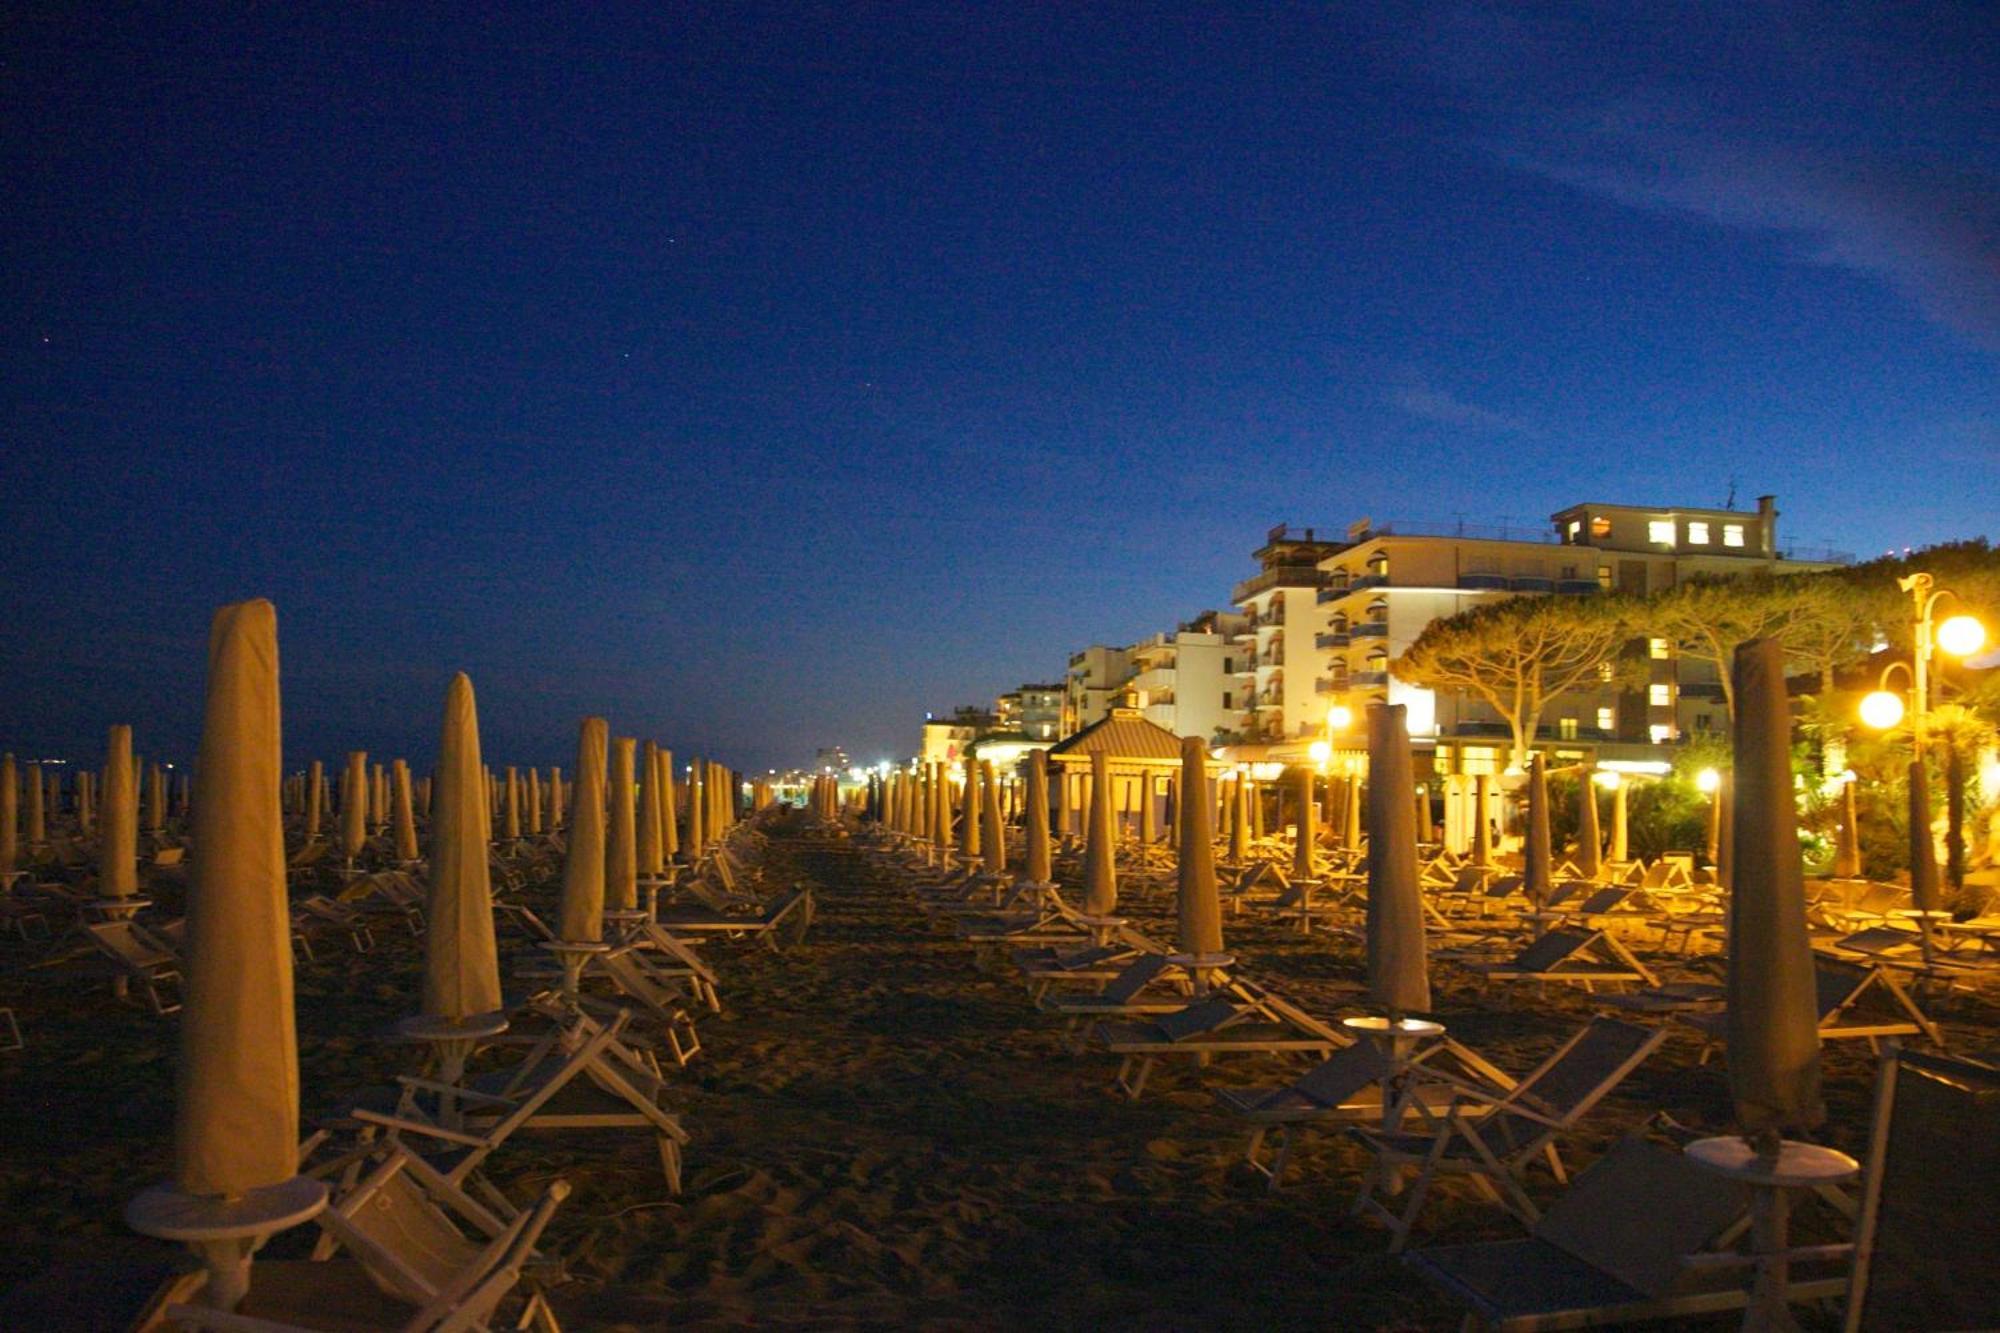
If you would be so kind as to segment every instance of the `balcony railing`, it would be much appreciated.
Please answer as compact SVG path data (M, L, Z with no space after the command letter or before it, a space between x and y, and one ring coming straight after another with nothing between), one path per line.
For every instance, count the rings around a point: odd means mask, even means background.
M1364 621L1354 624L1351 628L1351 633L1355 638L1378 637L1386 637L1388 633L1388 625L1386 621Z
M1351 642L1348 631L1335 631L1316 634L1314 640L1314 648L1323 650L1346 647Z
M1327 695L1343 693L1351 687L1350 678L1342 677L1322 677L1315 680L1315 693L1322 695Z
M1350 678L1353 688L1361 689L1386 687L1390 674L1386 671L1365 671L1353 673Z
M1232 601L1238 605L1261 593L1275 587L1300 588L1319 588L1325 585L1328 575L1314 565L1299 566L1276 566L1236 585L1232 592Z

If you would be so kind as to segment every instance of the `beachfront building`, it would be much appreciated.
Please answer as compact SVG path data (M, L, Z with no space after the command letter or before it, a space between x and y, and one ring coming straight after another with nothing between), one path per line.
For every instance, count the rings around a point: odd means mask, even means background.
M1132 672L1124 692L1145 719L1178 736L1198 736L1207 740L1241 731L1246 714L1244 697L1247 687L1237 670L1247 662L1248 618L1238 613L1208 611L1170 632L1159 633L1126 649Z
M923 764L939 763L957 764L974 741L996 730L996 719L991 712L971 706L960 706L948 717L940 718L928 713L924 722L919 757Z
M996 730L1005 733L1017 733L1027 739L1053 741L1060 736L1063 711L1064 687L1059 684L1024 683L1013 690L996 698L994 710Z
M1126 649L1102 645L1093 645L1071 655L1065 677L1060 724L1061 735L1067 737L1103 719L1121 694L1132 673L1130 656Z
M1248 742L1277 742L1319 733L1324 728L1327 704L1316 688L1318 659L1315 641L1327 618L1317 599L1329 576L1321 566L1342 551L1342 543L1318 538L1313 528L1298 531L1281 524L1268 532L1265 543L1254 554L1262 568L1257 575L1236 585L1231 600L1244 617L1244 627L1236 635L1236 690L1231 693L1245 714L1236 734Z
M1659 593L1690 577L1822 569L1841 558L1831 553L1782 551L1777 542L1775 501L1763 496L1756 512L1583 503L1556 512L1549 531L1454 526L1446 532L1364 520L1350 528L1346 542L1319 564L1325 583L1315 594L1326 621L1316 640L1318 713L1322 723L1341 707L1356 725L1330 737L1338 753L1365 748L1358 723L1368 702L1406 703L1410 733L1420 746L1433 746L1439 772L1500 772L1508 762L1507 727L1493 710L1472 696L1437 696L1394 679L1389 667L1431 621L1492 600L1521 596L1588 596L1608 590L1641 596ZM1563 695L1545 710L1540 738L1559 757L1656 762L1693 733L1727 729L1721 687L1710 664L1681 659L1665 639L1649 640L1646 680Z

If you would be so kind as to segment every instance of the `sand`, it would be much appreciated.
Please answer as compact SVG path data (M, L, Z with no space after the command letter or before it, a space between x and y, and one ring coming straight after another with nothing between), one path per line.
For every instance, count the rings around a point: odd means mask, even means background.
M1011 973L981 967L971 945L932 929L901 885L837 844L774 840L767 881L815 883L819 913L807 943L778 955L746 942L707 946L722 976L725 1014L702 1018L703 1053L676 1080L675 1103L691 1133L685 1195L666 1199L648 1137L618 1132L519 1139L492 1159L491 1174L519 1198L558 1173L576 1187L548 1233L553 1296L570 1329L781 1327L1453 1328L1458 1314L1385 1253L1385 1233L1346 1214L1362 1158L1339 1134L1312 1135L1297 1149L1286 1189L1273 1196L1242 1162L1244 1127L1216 1109L1208 1085L1272 1081L1273 1064L1163 1069L1137 1104L1112 1090L1115 1059L1071 1051L1059 1020L1037 1013ZM134 1309L172 1248L129 1235L118 1219L126 1199L167 1169L174 1024L112 999L106 986L75 969L23 970L47 946L0 942L0 1003L17 1008L30 1049L1 1058L0 1288L30 1293L82 1283L115 1308ZM372 1037L416 1006L420 943L387 923L367 956L327 934L297 973L306 1120L412 1066L413 1051ZM1434 967L1438 1009L1454 1035L1521 1073L1591 1015L1589 996L1495 991L1444 965ZM1658 1109L1691 1128L1726 1128L1727 1100L1719 1063L1697 1067L1697 1043L1678 1034L1593 1116L1570 1156L1582 1163ZM1239 917L1224 923L1242 967L1320 1014L1351 1010L1362 970L1356 946ZM1863 1043L1845 1042L1826 1051L1832 1144L1859 1150L1873 1065ZM1519 1235L1507 1216L1452 1192L1428 1208L1419 1243ZM1959 998L1943 1011L1955 1049L1988 1046L1997 1014L1986 998ZM1171 896L1128 892L1121 909L1163 938L1171 934ZM503 955L531 952L503 926ZM93 1326L41 1313L40 1328ZM1836 1326L1807 1311L1808 1327Z

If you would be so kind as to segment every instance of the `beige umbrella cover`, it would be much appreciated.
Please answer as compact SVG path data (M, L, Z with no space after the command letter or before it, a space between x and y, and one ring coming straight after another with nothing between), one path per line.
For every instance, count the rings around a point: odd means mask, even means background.
M638 874L655 879L663 873L664 865L661 842L661 815L658 802L659 748L650 738L641 749L641 783L638 795Z
M980 765L984 831L984 859L986 872L995 876L1005 875L1006 867L1006 848L998 785L991 764L983 761Z
M414 819L414 808L410 772L406 762L399 758L393 761L391 770L393 829L397 860L404 862L416 862L421 856Z
M705 843L704 804L705 784L702 780L702 762L698 759L690 763L688 779L685 847L688 863L692 865L700 861Z
M1359 776L1350 776L1345 786L1344 803L1345 807L1343 845L1351 850L1361 849L1364 834L1362 800L1362 784Z
M964 763L964 782L961 795L961 840L965 858L969 863L982 860L982 832L980 826L981 801L980 790L980 766L969 758Z
M660 749L657 762L658 786L656 801L660 819L661 853L663 862L672 862L679 852L679 834L677 824L677 803L672 750Z
M521 786L517 766L506 765L505 772L503 835L508 842L516 842L520 839L522 830L521 809Z
M1629 793L1630 783L1621 778L1612 795L1612 826L1609 845L1609 859L1615 864L1623 864L1629 861Z
M308 841L317 838L320 832L322 807L324 803L324 773L322 761L313 760L309 766L304 817L304 834Z
M609 784L609 819L606 858L605 906L611 911L628 912L637 909L637 863L635 770L636 738L618 738L611 742Z
M131 728L125 724L110 727L105 773L105 794L100 841L99 893L107 897L126 897L137 893L137 815L131 744ZM41 803L32 790L30 794L30 841L37 839L33 816ZM31 779L39 785L39 769L30 765Z
M149 766L146 772L145 791L146 831L156 835L163 831L166 817L166 792L164 771L155 763Z
M1523 892L1538 908L1547 902L1552 890L1552 850L1545 757L1537 752L1531 759L1527 797L1527 815L1525 836Z
M350 860L358 856L365 846L367 835L368 782L366 752L356 751L348 754L348 764L341 791L341 829L343 854Z
M299 1094L289 913L279 787L282 780L279 669L275 609L259 599L219 609L212 622L203 736L197 760L186 924L187 958L177 1075L174 1180L189 1195L235 1197L289 1180L297 1173Z
M605 780L608 722L595 717L583 719L580 730L577 765L561 893L558 935L561 940L573 943L596 943L602 940L602 915L605 899Z
M1234 778L1231 788L1231 816L1228 855L1230 864L1240 866L1248 860L1249 830L1249 801L1247 776L1239 772Z
M1049 809L1049 790L1047 756L1044 750L1037 749L1029 755L1024 855L1025 878L1031 883L1046 884L1052 879Z
M1317 837L1317 809L1313 794L1314 776L1310 769L1301 767L1297 777L1297 821L1295 826L1294 851L1292 872L1295 879L1306 880L1315 878L1314 847Z
M1836 878L1852 879L1860 877L1862 865L1859 846L1856 782L1851 779L1842 783L1842 798L1833 873ZM2000 844L1995 844L1995 852L2000 854Z
M1597 805L1597 785L1593 779L1593 772L1588 767L1579 770L1578 803L1577 868L1581 877L1588 880L1595 880L1601 870L1601 853L1602 843Z
M954 844L951 809L951 794L949 781L942 764L934 764L934 795L932 816L933 822L933 838L940 855L948 860L952 853Z
M565 799L565 786L560 767L552 767L549 788L549 827L551 831L565 827L566 820Z
M1490 780L1488 775L1480 774L1475 776L1473 810L1473 865L1484 868L1494 865L1492 832L1490 816Z
M12 873L17 869L19 858L19 779L13 754L8 753L0 757L0 873Z
M1368 897L1365 935L1370 999L1392 1017L1430 1009L1424 916L1419 881L1411 754L1406 728L1406 705L1370 704L1366 710L1369 748L1368 853Z
M1813 957L1805 920L1803 875L1796 823L1783 649L1776 639L1757 639L1737 647L1733 663L1736 715L1734 727L1733 886L1729 899L1726 1032L1729 1081L1741 1130L1767 1142L1784 1132L1809 1130L1825 1119L1820 1094L1818 1011Z
M1117 890L1114 861L1113 807L1106 752L1099 750L1091 753L1091 780L1087 819L1087 832L1084 866L1084 913L1099 918L1108 918L1117 908Z
M430 872L422 1011L428 1016L458 1021L502 1009L491 898L489 851L490 826L484 796L480 740L474 691L467 675L458 672L449 684L445 703L430 836Z
M1177 803L1178 851L1177 881L1178 943L1184 953L1211 958L1224 950L1209 803L1201 799L1183 799ZM1206 781L1207 748L1198 736L1181 737L1181 791L1201 792Z
M528 835L538 837L543 833L543 791L538 769L530 767L526 773L525 826Z

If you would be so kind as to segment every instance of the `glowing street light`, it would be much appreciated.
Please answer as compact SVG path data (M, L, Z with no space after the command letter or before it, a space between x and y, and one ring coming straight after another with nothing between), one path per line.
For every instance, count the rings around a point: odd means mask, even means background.
M1866 695L1860 703L1859 714L1863 723L1872 729L1886 731L1898 725L1905 715L1905 707L1901 696L1893 691L1877 690Z
M1935 646L1956 657L1966 657L1978 652L1987 640L1984 625L1971 615L1961 614L1950 617L1937 626L1935 634Z
M1311 760L1323 770L1332 754L1330 743L1325 740L1314 740L1308 747L1308 754Z
M1884 731L1901 723L1906 709L1901 699L1887 688L1891 673L1899 669L1906 671L1911 678L1911 700L1907 710L1911 721L1913 759L1923 759L1929 711L1930 663L1938 650L1959 658L1978 652L1986 641L1986 628L1975 617L1962 613L1934 623L1934 613L1939 600L1956 594L1935 587L1933 576L1921 571L1898 579L1899 590L1910 593L1913 605L1913 651L1910 663L1894 662L1884 669L1877 690L1864 697L1859 711L1864 724Z
M1719 788L1721 780L1720 774L1716 768L1703 768L1696 776L1695 783L1699 791L1708 795L1713 795Z
M1347 705L1337 704L1330 708L1327 717L1327 727L1329 734L1347 730L1353 724L1353 712Z

